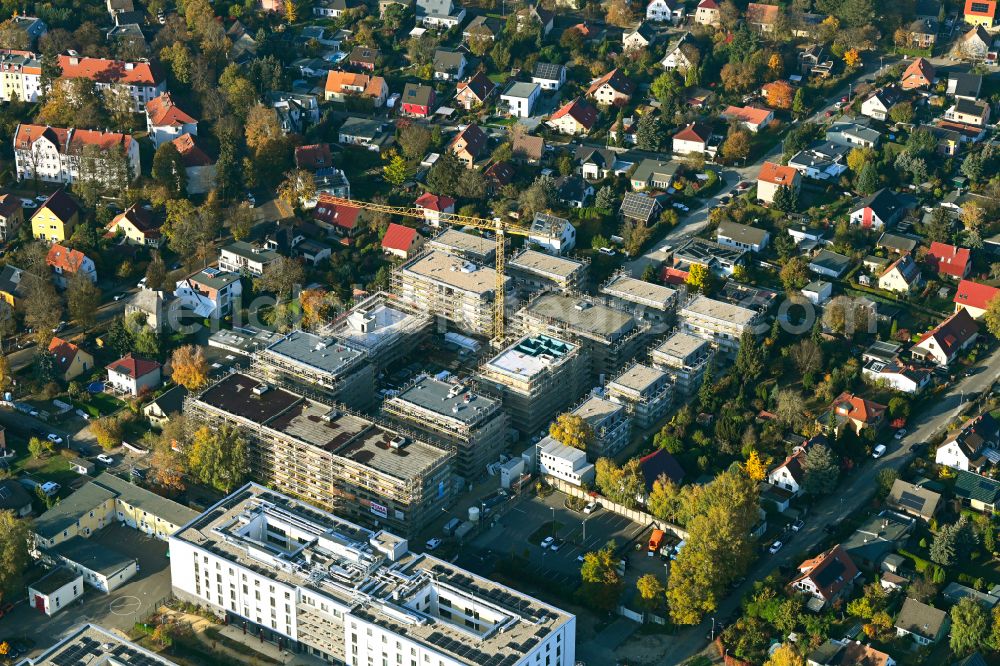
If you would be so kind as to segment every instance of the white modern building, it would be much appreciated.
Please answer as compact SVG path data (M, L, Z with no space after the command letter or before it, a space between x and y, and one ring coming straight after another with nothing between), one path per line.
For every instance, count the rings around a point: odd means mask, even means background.
M83 575L61 566L53 569L40 579L28 586L28 605L35 610L41 612L50 617L67 607L76 599L83 595Z
M754 310L737 305L699 295L690 300L678 311L678 319L685 331L712 343L723 353L735 356L739 348L740 339L745 329L749 328L758 336L764 333L767 326L762 315Z
M565 218L543 213L536 213L532 224L528 241L555 255L563 255L575 249L577 235L575 227Z
M548 475L578 486L592 483L595 477L595 465L588 462L585 451L565 445L551 437L546 436L536 444L538 472L542 475Z
M218 319L227 315L232 311L234 303L242 294L242 285L239 275L211 267L177 282L174 294L180 306L191 311L198 317Z
M500 95L501 109L505 109L509 115L522 118L530 117L541 92L541 87L538 83L516 82Z
M575 662L575 616L427 554L410 553L406 540L384 531L371 531L300 501L255 484L247 484L206 511L170 538L171 584L176 596L205 607L250 634L294 653L308 654L338 665L479 666L483 664L573 666Z

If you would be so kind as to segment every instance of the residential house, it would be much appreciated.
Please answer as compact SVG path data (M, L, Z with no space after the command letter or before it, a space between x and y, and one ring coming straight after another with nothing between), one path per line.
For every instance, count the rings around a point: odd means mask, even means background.
M959 470L956 475L953 491L955 495L963 504L977 511L992 515L1000 508L1000 481L971 472Z
M380 152L394 142L394 135L381 121L353 116L348 116L338 131L338 144L361 147L373 152Z
M32 498L33 494L29 494L24 485L22 485L18 479L9 478L4 480L0 480L0 510L13 512L16 517L23 518L31 515L33 508Z
M474 168L476 161L482 157L487 148L488 137L476 124L470 124L463 130L449 143L448 148L468 170Z
M97 278L96 267L94 261L79 250L67 248L59 243L55 243L49 248L46 258L46 263L53 271L55 284L62 288L68 287L68 281L79 274L91 282L96 284Z
M832 74L834 63L824 52L824 46L816 43L812 43L803 48L797 55L800 74L804 76L816 75L820 77L825 78Z
M129 354L107 366L107 378L106 387L115 393L136 396L150 392L158 388L161 382L161 365L155 361L138 358Z
M878 431L884 424L887 411L887 407L849 392L844 392L831 403L830 410L824 418L833 420L820 424L823 428L832 426L839 432L844 426L849 426L859 435L865 430Z
M797 194L801 186L802 175L795 169L789 166L785 166L765 160L758 175L757 182L757 201L769 204L773 203L779 188L788 188L792 193Z
M221 248L218 262L218 266L221 271L255 277L261 277L270 265L281 257L278 252L259 245L243 241L235 241Z
M625 195L620 208L620 213L624 218L642 222L648 224L653 223L662 210L662 206L656 198L651 197L644 193L628 192Z
M81 156L86 149L92 155L95 166L92 170L91 176L111 184L116 184L123 180L135 180L141 173L138 143L128 134L69 128L63 128L21 123L15 130L13 144L17 179L22 180L38 180L48 182L71 184L80 176Z
M348 62L351 66L356 67L370 71L374 71L380 55L380 49L360 45L353 48L348 57Z
M188 393L187 389L180 385L176 385L156 397L142 407L143 414L152 426L162 428L174 415L182 413L184 400Z
M591 82L585 95L592 98L600 105L606 106L623 105L629 102L636 86L620 69L616 68Z
M573 156L579 167L580 174L585 178L591 180L599 180L619 173L618 155L610 149L584 145L580 145Z
M897 637L909 636L916 643L923 646L935 644L947 634L950 623L948 614L927 604L908 597L904 602L895 623Z
M819 306L823 305L832 298L832 283L822 280L813 280L799 291L808 301L814 305Z
M500 107L509 115L521 118L527 118L531 116L535 104L540 96L541 87L537 83L515 82L500 95Z
M767 481L774 486L790 492L794 496L799 495L802 491L804 476L803 462L807 446L798 447L783 461L769 471Z
M575 228L567 219L544 213L535 213L528 237L528 242L538 245L547 252L556 255L564 255L575 249L577 233Z
M826 249L822 249L809 259L808 267L811 271L823 276L836 279L841 277L851 266L853 262L850 257Z
M931 382L932 374L929 369L917 367L911 364L906 364L898 360L886 361L875 359L869 359L862 368L862 376L867 380L878 385L883 385L903 393L914 394L920 393Z
M737 266L745 266L747 252L742 249L727 246L699 237L692 237L682 242L674 252L673 267L688 271L691 265L698 264L709 268L714 274L724 277L732 275Z
M878 277L878 287L885 290L905 294L910 293L921 284L921 273L918 265L909 254L904 254L889 265Z
M763 251L769 241L770 235L768 231L755 227L727 221L723 221L719 225L716 232L716 240L720 245L758 253Z
M462 52L445 49L437 49L434 54L433 60L434 80L451 81L458 81L463 78L468 62Z
M990 106L988 102L983 100L970 100L958 98L955 103L945 111L944 118L949 121L966 125L971 125L980 128L984 127L989 121L990 115Z
M929 266L937 270L939 275L962 280L967 277L971 269L971 251L967 248L961 248L950 244L933 241L925 258Z
M980 319L988 309L990 302L1000 294L1000 288L978 283L963 278L959 284L954 297L955 311L963 309L967 311L973 319Z
M62 79L86 78L94 82L99 91L115 89L128 94L133 100L133 112L142 113L147 102L166 92L166 76L162 68L154 62L146 61L131 62L99 58L83 57L72 51L57 56Z
M152 213L139 204L133 204L124 211L115 216L106 228L105 236L120 236L123 242L133 245L155 247L159 247L163 238L160 226L153 218Z
M985 413L968 420L957 430L949 434L936 451L934 463L959 470L979 472L994 460L1000 460L996 450L1000 447L1000 424L991 414Z
M657 480L664 477L678 485L682 483L686 475L685 471L677 459L664 449L659 449L639 459L639 468L645 483L646 500L652 492L654 484Z
M497 87L481 69L467 80L458 82L456 86L457 91L455 99L458 105L468 111L484 104L495 91Z
M404 86L401 102L401 113L406 116L424 118L428 117L432 114L435 103L436 95L434 89L429 86L420 84L408 83Z
M333 158L330 145L329 143L319 143L295 147L294 153L294 161L297 168L312 172L316 172L333 166Z
M576 486L592 483L595 477L595 465L587 461L586 451L565 445L546 435L536 446L538 473L554 477Z
M453 214L455 211L455 200L449 197L441 195L436 195L430 192L425 192L416 199L414 206L423 210L425 221L435 227L440 226L442 217L442 214Z
M63 382L68 382L80 376L94 368L94 359L91 354L83 350L77 345L58 337L53 337L47 350L52 357L57 375Z
M314 16L329 18L339 18L348 10L348 6L346 0L321 0L313 5L312 11Z
M954 55L960 58L977 62L986 60L995 53L993 49L993 36L981 25L975 25L956 41L953 51Z
M169 92L165 93L147 102L145 110L147 122L147 132L156 148L166 141L172 140L185 133L197 135L198 121L177 106L173 101Z
M650 0L646 7L646 19L652 21L657 21L671 23L675 23L684 19L684 3L680 0Z
M681 164L674 161L663 161L645 157L639 164L629 178L631 187L635 191L650 189L665 191L670 188Z
M583 98L577 97L564 105L554 113L546 123L550 127L561 134L572 135L587 134L596 124L598 117L598 110Z
M823 602L824 606L832 603L851 591L854 581L862 574L845 550L839 544L815 557L804 561L797 567L799 574L790 583L791 588Z
M978 326L968 311L963 308L957 311L936 327L919 338L918 342L910 349L913 355L941 366L947 366L957 358L958 354L972 344L978 336Z
M125 304L125 317L127 318L134 313L138 313L142 315L146 324L155 331L159 333L168 320L168 316L173 314L172 309L177 303L171 292L140 288Z
M807 666L896 666L896 661L889 655L868 645L863 644L857 641L831 639L808 653Z
M425 27L449 29L456 27L464 20L466 13L464 8L455 6L452 0L416 0L415 6L417 22Z
M807 148L797 153L789 159L788 165L798 171L805 177L817 180L828 180L837 178L847 170L846 158L851 148L847 146L830 141L818 141Z
M218 319L226 316L232 312L235 303L242 294L242 283L238 274L225 272L210 267L181 280L177 281L174 295L179 306L191 311L196 316L201 318Z
M0 195L0 242L8 242L14 238L24 221L23 207L21 199L13 194L6 193Z
M881 139L881 132L871 127L871 122L868 118L862 117L855 119L846 118L833 123L826 132L826 140L835 143L851 147L876 147Z
M937 42L937 37L940 27L936 17L932 18L915 18L909 25L907 29L910 47L918 49L932 50Z
M352 239L360 230L359 223L360 208L334 202L320 195L317 205L313 210L313 220L318 226L329 234L335 235L345 239Z
M905 208L897 195L887 188L883 188L859 202L850 212L850 219L851 223L866 229L879 229L896 223L905 212Z
M946 90L946 94L957 99L963 99L971 101L979 99L982 90L983 76L969 72L951 72L948 76Z
M577 175L567 175L555 179L556 195L559 201L565 205L575 208L581 208L585 207L588 201L595 196L595 191L593 185Z
M172 141L181 156L181 161L185 169L186 181L186 190L188 194L204 194L215 187L216 166L215 161L197 142L194 136L190 134L184 134Z
M282 131L287 134L301 134L309 127L317 123L320 119L318 98L314 95L277 91L272 91L265 94L265 101L274 111Z
M889 510L885 510L868 518L846 539L842 541L841 545L856 565L873 569L879 566L884 558L904 546L916 523L915 519Z
M334 70L327 72L324 88L324 100L329 101L346 102L350 98L357 98L371 101L374 108L381 108L385 103L388 97L388 85L383 77Z
M558 90L566 83L566 69L565 65L543 62L536 63L531 79L531 82L539 85L542 90L551 91Z
M964 8L964 17L965 23L971 26L982 27L988 30L992 28L996 21L997 7L997 0L966 0Z
M516 16L518 31L525 29L531 24L538 25L541 29L543 38L550 33L554 25L555 12L544 9L540 4L536 3L528 6L517 11Z
M694 18L695 22L701 25L717 27L721 24L721 15L719 3L715 0L700 0L696 8Z
M473 40L478 39L493 42L502 34L504 26L500 20L491 16L483 15L479 15L474 18L467 24L463 30L463 40L468 44L472 44Z
M743 107L729 106L722 112L721 116L727 120L738 122L752 132L758 132L762 129L767 127L774 119L774 114L772 110L753 107Z
M903 73L900 81L900 85L903 90L910 90L920 88L929 88L934 82L935 71L933 66L930 62L923 58L915 58L910 64Z
M887 120L890 109L902 100L898 89L894 87L886 87L872 93L862 104L861 109L862 115L882 121Z
M686 73L689 69L697 67L701 59L701 54L693 35L689 32L684 32L668 45L665 56L660 61L661 66L668 70L675 70L682 74Z
M889 232L883 232L876 243L876 248L886 250L891 253L898 254L911 254L915 252L920 239L909 235L894 234Z
M516 160L522 161L532 164L539 162L544 155L545 149L545 141L543 137L529 135L523 132L518 132L513 136L512 145L512 157Z
M763 33L768 33L773 31L779 14L782 10L780 6L774 5L750 2L747 7L745 15L747 23L753 28Z
M651 24L641 22L635 28L623 30L622 44L625 51L637 50L637 51L646 49L652 45L656 39L656 31Z
M681 155L690 155L694 154L703 155L708 152L708 146L712 136L712 131L709 125L695 121L689 124L672 137L672 149L674 154Z
M487 182L487 189L490 194L494 194L502 187L512 182L515 174L515 169L508 161L498 161L488 166L483 170L483 174Z
M80 208L74 199L66 192L64 188L60 188L50 196L36 211L31 217L32 235L35 239L46 241L61 242L71 237L80 218Z
M18 306L26 295L26 286L22 280L24 271L10 264L7 264L0 268L0 296L11 308Z
M923 486L914 484L900 479L895 479L885 504L894 510L929 522L935 515L941 503L941 494Z
M415 256L423 246L424 238L416 229L395 223L390 223L382 239L382 248L384 253L406 260Z

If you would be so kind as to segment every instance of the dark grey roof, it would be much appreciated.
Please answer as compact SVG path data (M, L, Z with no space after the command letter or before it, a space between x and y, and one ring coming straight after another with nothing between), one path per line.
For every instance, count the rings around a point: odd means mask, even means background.
M21 483L14 479L6 479L0 482L0 510L11 510L17 512L27 505L29 507L32 503L32 497L27 491Z
M178 413L182 410L184 399L188 393L187 389L179 385L173 387L154 399L150 404L156 404L164 414Z
M758 245L764 243L768 236L768 232L766 230L733 222L724 221L719 224L718 231L718 236L724 236L739 242L752 245Z
M430 106L434 91L430 86L411 83L407 83L404 87L402 99L402 103L407 104L415 104L423 106Z
M82 537L76 536L59 545L53 549L54 553L68 561L87 569L105 576L111 576L132 564L136 562L136 558L124 554L106 546Z
M624 197L620 210L623 216L632 219L649 222L660 206L656 199L641 193L629 192Z
M64 586L81 577L81 574L75 572L64 566L57 566L41 578L28 586L30 590L36 591L44 595L52 594Z
M884 222L890 220L896 212L900 205L899 200L895 193L887 188L883 188L863 200L852 209L852 213L865 208L871 208L874 213Z
M177 502L163 497L112 474L108 472L104 472L95 478L89 485L95 485L113 493L120 501L147 512L162 520L178 526L183 525L197 517L200 513Z
M372 139L376 138L384 132L381 121L361 117L349 116L345 120L338 132L346 135Z
M989 106L986 102L977 100L972 100L964 98L956 99L955 108L956 112L968 115L975 115L981 117L988 112Z
M913 252L918 245L919 239L909 236L889 233L887 232L881 235L877 242L877 247L881 247L899 252Z
M981 89L983 79L982 75L968 73L966 72L955 72L948 75L948 92L959 97L978 97Z
M465 60L464 54L460 52L442 49L437 49L434 55L434 67L435 71L453 73L458 72Z
M824 249L810 260L810 265L814 265L824 268L828 270L835 271L839 274L847 270L851 264L851 259L844 255Z
M898 479L894 482L887 501L889 506L928 519L936 513L937 506L941 498L941 494L923 487Z
M549 80L559 80L564 67L563 65L551 63L539 62L536 65L532 75L533 78L537 78Z
M929 639L936 637L946 621L947 617L946 612L923 603L911 598L907 598L896 620L895 627Z
M664 177L665 180L672 180L681 166L680 162L659 160L649 158L645 158L639 164L633 173L631 179L634 181L640 181L644 183L648 183L652 177L657 176Z
M83 515L97 508L106 502L115 498L116 493L106 488L90 482L61 501L36 519L34 523L34 532L43 538L48 539L55 537L65 530L75 526Z

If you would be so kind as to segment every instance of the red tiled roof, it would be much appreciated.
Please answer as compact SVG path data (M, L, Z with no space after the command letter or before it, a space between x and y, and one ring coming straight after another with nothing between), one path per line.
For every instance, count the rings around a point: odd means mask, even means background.
M762 166L758 176L758 181L762 181L777 185L791 186L795 179L798 173L794 168L777 164L777 163L766 161Z
M937 268L940 273L961 278L966 274L971 255L969 249L935 241L931 243L927 258L928 263Z
M327 201L321 196L313 213L314 219L321 222L350 231L354 229L357 224L358 219L361 209L357 207L338 204Z
M197 124L196 120L173 103L169 91L149 101L146 105L146 112L152 126L181 126L187 124Z
M120 222L127 221L147 238L157 238L161 237L161 231L159 225L156 224L148 211L137 204L134 204L123 212L114 217L112 221L108 224L107 229L113 234Z
M513 180L514 170L512 166L507 161L501 161L493 164L486 168L484 172L484 176L498 186L502 186L508 184Z
M916 87L920 85L925 85L929 84L933 81L935 71L933 66L930 62L923 58L917 58L910 64L902 74L901 81L904 86Z
M54 243L49 250L46 259L47 264L52 267L61 269L65 273L75 273L82 264L86 257L83 253L78 250L68 248L58 243Z
M762 124L772 113L770 110L753 107L745 107L728 106L721 115L725 118L732 119L742 122L757 125Z
M131 85L156 86L165 79L159 67L152 63L146 62L129 63L101 58L79 57L67 55L59 55L57 60L62 71L62 78L85 78L104 83L118 82Z
M764 25L773 25L777 18L780 8L775 5L770 5L758 3L749 3L747 7L746 14L748 23Z
M608 84L612 89L621 94L627 95L631 95L635 88L634 83L623 74L620 69L616 68L597 79L591 84L587 91L587 96L591 95L604 85Z
M78 346L70 342L57 337L53 337L48 348L48 352L53 355L56 367L64 374L70 367L76 355L81 350Z
M700 0L702 1L698 4L698 8L713 9L718 9L719 7L718 3L714 0Z
M106 369L129 376L130 378L137 379L157 370L161 367L159 363L155 361L133 357L131 353L105 367Z
M323 168L331 167L333 160L329 143L322 143L296 147L294 155L295 163L298 168L310 170L314 171Z
M80 129L60 128L40 125L26 124L20 124L17 129L15 140L15 148L24 150L29 148L36 141L43 136L55 144L60 153L67 153L73 147L89 145L94 145L103 149L107 149L121 145L127 150L131 146L132 137L127 134Z
M848 392L844 392L833 401L833 407L838 413L865 424L872 424L885 414L887 407Z
M842 546L838 544L829 550L813 558L806 560L799 565L798 569L801 575L791 582L793 586L797 583L809 578L824 600L831 601L858 576L859 570Z
M326 92L337 94L358 94L370 97L380 97L385 83L383 77L339 71L329 71L327 77L324 88Z
M411 248L417 233L416 229L395 223L390 223L382 239L382 248L403 251L407 251Z
M986 310L990 301L1000 294L1000 289L987 285L974 282L974 281L962 279L959 284L954 298L954 302L959 305L972 307L981 310Z
M437 212L443 212L455 205L455 200L449 197L441 195L437 195L430 192L426 192L416 199L415 204L418 207Z
M591 105L578 97L563 106L551 116L551 120L554 121L568 115L588 131L593 127L597 120L598 114L597 110Z
M710 127L704 124L697 122L692 122L672 137L673 139L686 141L706 143L711 137L712 132Z
M996 15L997 2L994 0L966 0L964 11L965 16L976 16L992 18ZM985 6L986 10L982 11L976 9L977 6Z
M172 142L180 154L185 167L188 168L211 165L213 161L197 144L194 137L190 133L186 133L172 140Z

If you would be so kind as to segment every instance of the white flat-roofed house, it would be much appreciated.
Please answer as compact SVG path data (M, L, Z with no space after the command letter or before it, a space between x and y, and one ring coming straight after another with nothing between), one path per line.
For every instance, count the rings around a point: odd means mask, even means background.
M535 105L540 95L541 87L538 83L516 82L500 95L501 106L509 115L521 118L530 118Z
M759 228L727 221L720 223L716 233L716 239L719 244L730 247L759 253L767 246L770 236L769 232Z
M236 273L257 277L261 277L269 265L279 258L279 252L243 241L234 241L233 243L220 249L220 253L218 265L221 270Z
M585 451L567 446L546 435L536 446L538 470L539 474L552 476L577 486L588 485L593 483L595 475L595 466L587 461L587 456Z
M558 64L539 62L532 73L532 83L538 84L542 90L551 91L558 90L566 83L566 66Z
M544 213L536 213L531 226L531 231L528 237L528 242L535 244L551 254L560 255L567 254L575 248L577 234L575 228L567 219Z
M50 617L69 606L73 601L82 596L84 591L83 578L81 574L60 566L53 569L40 579L28 586L28 603L30 607Z

